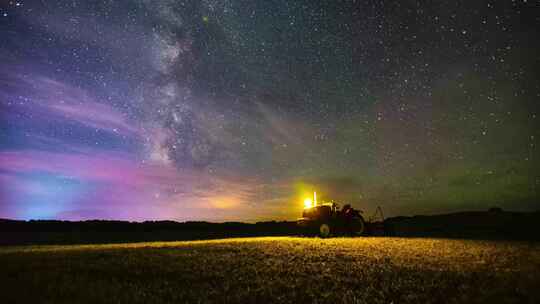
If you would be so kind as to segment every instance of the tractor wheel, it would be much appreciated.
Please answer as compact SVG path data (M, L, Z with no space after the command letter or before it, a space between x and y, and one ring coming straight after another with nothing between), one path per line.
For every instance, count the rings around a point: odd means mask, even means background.
M362 217L358 217L358 218L353 219L352 226L351 224L350 231L351 235L356 236L360 236L364 234L366 230L366 226L364 221Z
M321 238L325 238L330 236L331 228L330 230L330 225L327 223L322 223L319 227L319 235Z

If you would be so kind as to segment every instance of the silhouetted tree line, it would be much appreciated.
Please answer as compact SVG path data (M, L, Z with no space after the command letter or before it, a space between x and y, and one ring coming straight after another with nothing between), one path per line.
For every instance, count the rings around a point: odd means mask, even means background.
M280 231L290 229L295 226L295 222L289 222L285 221L281 222L272 221L266 222L258 222L254 224L238 222L213 223L201 221L178 222L172 221L154 221L136 222L104 220L71 221L49 220L35 220L25 221L4 219L0 219L0 231L9 232L42 232L46 231L51 232L82 231L95 231L106 232L110 231L121 232L140 232L144 231L148 232L168 230L175 231L175 230L182 231L190 230L201 231L242 231L246 230L253 231Z
M68 243L130 242L135 241L164 241L202 239L233 237L261 236L294 235L296 231L296 222L276 221L250 223L232 222L214 223L199 221L184 222L166 221L154 221L136 222L101 220L75 221L41 220L20 221L18 220L0 219L0 245L15 244Z
M263 236L276 236L299 235L300 231L294 221L272 221L252 223L231 222L215 223L200 221L183 222L167 221L154 221L136 222L101 220L75 221L37 220L24 221L4 219L0 219L0 245L29 244L60 244L159 241L188 240L236 237ZM482 212L463 212L448 214L425 216L420 215L410 217L402 216L389 218L384 221L385 230L398 237L433 237L485 239L528 240L540 241L540 212L508 212L498 208L493 208Z

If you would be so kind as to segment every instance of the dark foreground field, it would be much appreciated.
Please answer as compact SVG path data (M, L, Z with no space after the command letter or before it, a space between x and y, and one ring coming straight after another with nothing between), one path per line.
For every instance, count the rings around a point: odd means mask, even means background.
M540 243L406 238L340 238L328 239L285 237L266 237L201 241L139 243L103 245L0 247L0 282L2 303L28 302L49 303L103 302L128 303L198 302L291 303L540 303Z

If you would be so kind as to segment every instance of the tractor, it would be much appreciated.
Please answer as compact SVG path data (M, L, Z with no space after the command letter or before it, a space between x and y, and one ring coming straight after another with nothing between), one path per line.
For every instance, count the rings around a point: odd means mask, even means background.
M303 234L314 235L318 235L323 238L329 237L331 235L347 235L351 236L372 235L391 235L385 224L385 220L381 207L377 207L376 212L366 221L362 215L362 211L354 209L347 203L340 209L338 204L333 202L329 203L317 204L316 197L316 193L314 193L314 199L306 199L302 217L297 220L297 224L302 230Z
M316 197L316 193L314 193L314 200L308 199L304 200L305 207L301 218L297 220L297 225L307 234L317 234L324 238L334 235L340 234L345 235L358 236L363 235L366 231L366 223L362 215L360 210L355 210L347 203L340 209L338 204L334 203L324 203L317 206Z

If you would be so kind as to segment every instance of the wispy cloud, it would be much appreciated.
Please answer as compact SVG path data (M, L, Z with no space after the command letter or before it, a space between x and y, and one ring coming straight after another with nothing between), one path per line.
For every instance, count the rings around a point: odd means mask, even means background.
M92 96L82 89L48 77L14 73L9 75L0 75L0 102L2 106L2 115L7 117L16 116L10 121L14 121L26 118L34 122L41 121L60 124L65 123L75 123L82 126L128 137L136 137L141 135L141 130L122 113Z

